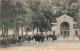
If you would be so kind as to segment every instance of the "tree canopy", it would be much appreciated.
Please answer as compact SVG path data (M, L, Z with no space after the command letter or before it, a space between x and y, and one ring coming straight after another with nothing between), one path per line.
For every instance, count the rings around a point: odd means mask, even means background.
M80 11L77 11L80 9L79 6L78 0L73 0L75 1L71 0L2 0L1 3L1 16L0 17L1 17L0 21L1 21L0 25L1 24L0 28L1 26L2 33L3 35L7 35L8 34L8 30L11 29L13 29L15 34L19 34L19 29L22 28L22 35L23 33L23 27L25 30L27 35L27 31L31 31L36 29L37 27L37 31L44 32L44 31L48 32L46 31L51 31L51 27L52 27L51 23L54 22L56 22L56 18L64 14L66 14L76 19L74 20L78 22L79 22L78 17L79 19L79 13Z

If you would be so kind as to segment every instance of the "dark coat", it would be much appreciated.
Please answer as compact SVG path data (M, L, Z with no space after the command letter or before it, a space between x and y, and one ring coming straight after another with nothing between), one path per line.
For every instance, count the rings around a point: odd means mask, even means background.
M35 35L32 37L36 40L35 41L41 42L39 41L43 42L44 40L44 36L42 35Z

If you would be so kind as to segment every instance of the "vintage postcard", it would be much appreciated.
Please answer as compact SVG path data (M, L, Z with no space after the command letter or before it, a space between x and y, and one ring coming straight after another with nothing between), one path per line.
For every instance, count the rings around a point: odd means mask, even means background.
M0 51L80 51L80 0L0 0Z

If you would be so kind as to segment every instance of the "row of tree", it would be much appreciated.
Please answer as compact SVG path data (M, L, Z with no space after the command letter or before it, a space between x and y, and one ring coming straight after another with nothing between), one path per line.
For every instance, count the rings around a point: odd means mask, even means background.
M2 0L1 3L1 24L2 34L3 36L7 36L8 34L8 30L10 29L14 29L14 31L17 35L19 32L19 27L23 27L24 22L26 21L24 16L26 13L26 12L23 6L24 6L21 2L17 2L15 3L11 0Z
M1 9L0 24L0 30L2 31L2 35L3 37L8 35L8 33L9 29L10 29L14 30L14 34L18 35L19 33L19 29L20 29L22 30L22 34L23 36L23 29L25 29L26 33L26 35L29 30L34 32L34 31L37 27L37 33L38 31L42 32L46 31L47 34L47 31L50 31L52 26L51 24L52 22L56 22L56 18L60 16L65 13L66 14L76 19L74 20L77 21L79 23L80 23L78 17L79 19L79 15L80 11L78 11L79 9L79 5L78 0L73 0L75 1L71 0L67 0L69 1L63 0L65 1L59 0L61 1L55 0L16 0L18 1L14 0L2 0L1 3ZM46 2L43 2L44 1Z

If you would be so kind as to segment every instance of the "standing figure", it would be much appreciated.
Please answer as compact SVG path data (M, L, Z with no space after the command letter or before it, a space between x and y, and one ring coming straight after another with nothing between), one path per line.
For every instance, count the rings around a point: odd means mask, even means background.
M37 46L39 47L40 38L41 38L39 34L37 32L36 35L35 35L31 38L35 39L36 43L37 41Z
M80 42L80 33L78 36Z
M47 36L47 41L48 39L48 34Z
M19 45L22 45L22 36L19 36L18 38L19 42Z
M30 42L31 38L31 36L28 36L28 42Z
M41 42L44 42L44 35L45 34L41 33Z

